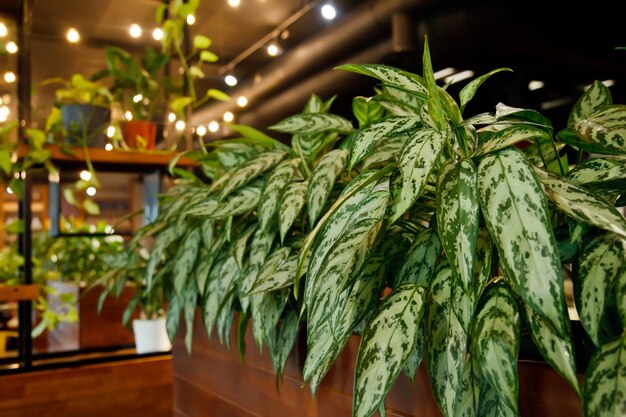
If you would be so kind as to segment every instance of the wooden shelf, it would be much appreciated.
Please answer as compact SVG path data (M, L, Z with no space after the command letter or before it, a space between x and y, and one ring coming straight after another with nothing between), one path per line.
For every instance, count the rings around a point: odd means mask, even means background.
M113 168L117 171L122 171L128 169L133 171L153 168L166 167L169 163L177 154L172 152L164 151L151 151L129 150L127 151L115 150L108 151L102 148L92 148L88 148L88 155L93 165L97 168ZM82 147L62 147L58 145L45 145L45 149L50 150L52 161L63 166L85 166L85 154ZM189 167L197 164L193 159L186 157L181 157L176 166L185 167ZM18 157L22 157L26 155L28 149L27 145L23 144L18 147Z
M10 285L0 284L0 302L15 301L19 301L34 300L38 298L39 294L39 286L34 284L26 285Z

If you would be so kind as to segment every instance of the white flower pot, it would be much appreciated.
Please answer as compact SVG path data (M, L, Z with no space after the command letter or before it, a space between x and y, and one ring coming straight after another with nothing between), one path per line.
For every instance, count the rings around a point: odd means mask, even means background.
M145 353L169 351L171 348L171 343L167 334L165 317L161 318L141 320L140 318L133 321L133 328L134 332L136 349L139 354Z

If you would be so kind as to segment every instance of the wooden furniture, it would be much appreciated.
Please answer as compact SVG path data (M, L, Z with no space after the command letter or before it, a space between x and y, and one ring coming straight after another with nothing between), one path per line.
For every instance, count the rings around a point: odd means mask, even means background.
M315 398L311 396L308 386L303 386L301 373L305 351L305 341L301 337L291 355L286 366L285 376L279 392L275 389L275 377L267 352L259 355L249 329L246 339L245 363L240 363L235 347L231 352L220 345L215 336L209 342L201 319L202 315L198 309L195 318L192 354L188 355L184 346L184 330L179 331L173 350L173 360L174 416L179 417L204 417L209 409L212 415L222 417L258 417L293 416L310 417L351 416L354 369L360 338L354 335L316 393ZM530 362L520 362L518 370L520 379L520 414L524 417L573 417L582 416L580 402L575 393L559 375L545 364ZM425 368L422 364L413 384L403 373L397 380L386 401L387 415L395 417L441 417L440 412L432 395ZM231 334L231 345L236 346L236 338L234 330Z
M0 302L18 301L35 300L39 295L39 286L35 284L23 285L8 285L0 284Z

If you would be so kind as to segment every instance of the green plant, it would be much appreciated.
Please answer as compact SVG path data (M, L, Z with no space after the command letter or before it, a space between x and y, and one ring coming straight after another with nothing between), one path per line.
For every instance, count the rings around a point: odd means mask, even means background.
M313 97L304 113L286 119L271 128L292 134L291 149L250 128L238 127L245 139L219 142L200 159L205 173L215 180L207 186L192 178L163 196L164 210L151 230L156 239L146 266L146 281L162 280L173 289L168 312L168 330L173 338L181 311L187 323L186 343L189 350L195 304L201 307L209 336L215 326L224 344L235 311L239 311L239 351L243 351L242 333L251 319L257 344L266 343L279 377L294 340L300 318L305 320L308 344L303 376L314 392L353 332L363 334L355 371L354 416L366 417L383 408L385 396L402 370L413 378L425 354L432 391L444 415L516 415L518 411L517 361L521 335L528 333L547 362L581 394L564 291L564 274L573 280L576 307L584 327L597 349L587 369L582 399L586 416L620 415L626 412L619 377L626 370L624 325L626 269L626 222L616 207L623 206L626 183L626 105L613 105L609 90L596 81L574 106L566 128L558 130L539 112L497 104L496 111L465 118L462 113L482 83L502 68L478 77L462 88L458 103L435 82L427 41L424 46L423 77L381 64L345 65L339 68L376 78L382 83L373 98L356 97L352 107L359 129L346 119L327 113L329 104ZM392 291L381 299L385 287Z
M60 84L64 87L56 89L55 94L56 100L59 106L65 104L86 104L103 107L109 107L113 100L113 96L107 87L96 82L88 80L81 74L72 74L69 80L59 77L49 79L42 82L42 86L53 84Z

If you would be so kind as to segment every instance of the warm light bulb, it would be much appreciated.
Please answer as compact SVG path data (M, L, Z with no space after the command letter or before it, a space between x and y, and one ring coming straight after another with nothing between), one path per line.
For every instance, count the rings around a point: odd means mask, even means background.
M90 181L92 177L92 176L91 172L86 170L82 170L79 175L82 180L85 181Z
M228 74L224 79L225 83L229 86L233 87L233 86L237 85L238 80L237 79L235 76Z
M219 123L216 121L211 121L208 125L208 127L209 131L214 133L218 131L219 129Z
M96 194L96 188L92 186L91 186L86 189L86 193L87 195L92 197L93 196Z
M16 76L13 72L9 71L8 71L4 73L4 78L5 82L10 83L12 83L16 81Z
M238 106L243 107L245 107L248 103L248 99L244 96L239 96L237 100L237 102Z
M7 121L10 114L10 110L7 105L4 105L0 106L0 122L5 122Z
M168 120L171 124L172 123L176 120L176 115L172 112L171 111L168 115Z
M162 29L161 28L157 28L153 30L152 35L153 39L159 41L163 39L164 35L164 33Z
M268 55L273 57L278 55L280 53L280 49L276 43L272 43L267 46L267 51Z
M185 129L186 125L184 121L182 120L178 120L175 125L176 130L181 131L183 131Z
M207 132L207 130L205 126L201 125L196 128L196 132L198 136L204 136Z
M238 7L240 4L240 0L228 0L228 2L229 6L234 7Z
M14 54L18 51L18 47L16 43L12 41L11 41L6 44L6 51L10 54Z
M528 88L530 91L534 91L543 88L545 84L544 83L543 81L535 80L533 80L528 83Z
M232 122L234 119L234 115L232 112L228 111L226 111L223 116L223 120L228 123Z
M8 35L8 30L6 24L2 22L0 22L0 38Z
M105 150L107 151L111 151L113 149L113 145L111 143L107 143L105 146Z
M74 28L70 28L66 33L66 37L69 42L72 43L77 43L80 39L80 35L78 31Z
M13 194L13 190L9 187L6 187L6 192L9 194Z
M129 29L129 33L132 38L138 38L142 35L142 31L141 27L137 24L135 24L135 23L131 25Z
M131 121L133 118L133 116L131 112L130 111L126 111L125 114L125 119L129 121Z
M186 21L188 25L193 25L196 21L196 19L194 15L192 14L190 14L186 16Z
M143 95L141 94L137 94L133 97L133 101L136 103L141 102L139 101L143 100Z
M324 19L329 20L333 20L336 16L336 10L333 6L329 4L326 4L322 6L321 10L321 14Z
M112 138L115 134L115 127L113 126L109 126L106 131L106 135L110 138Z

